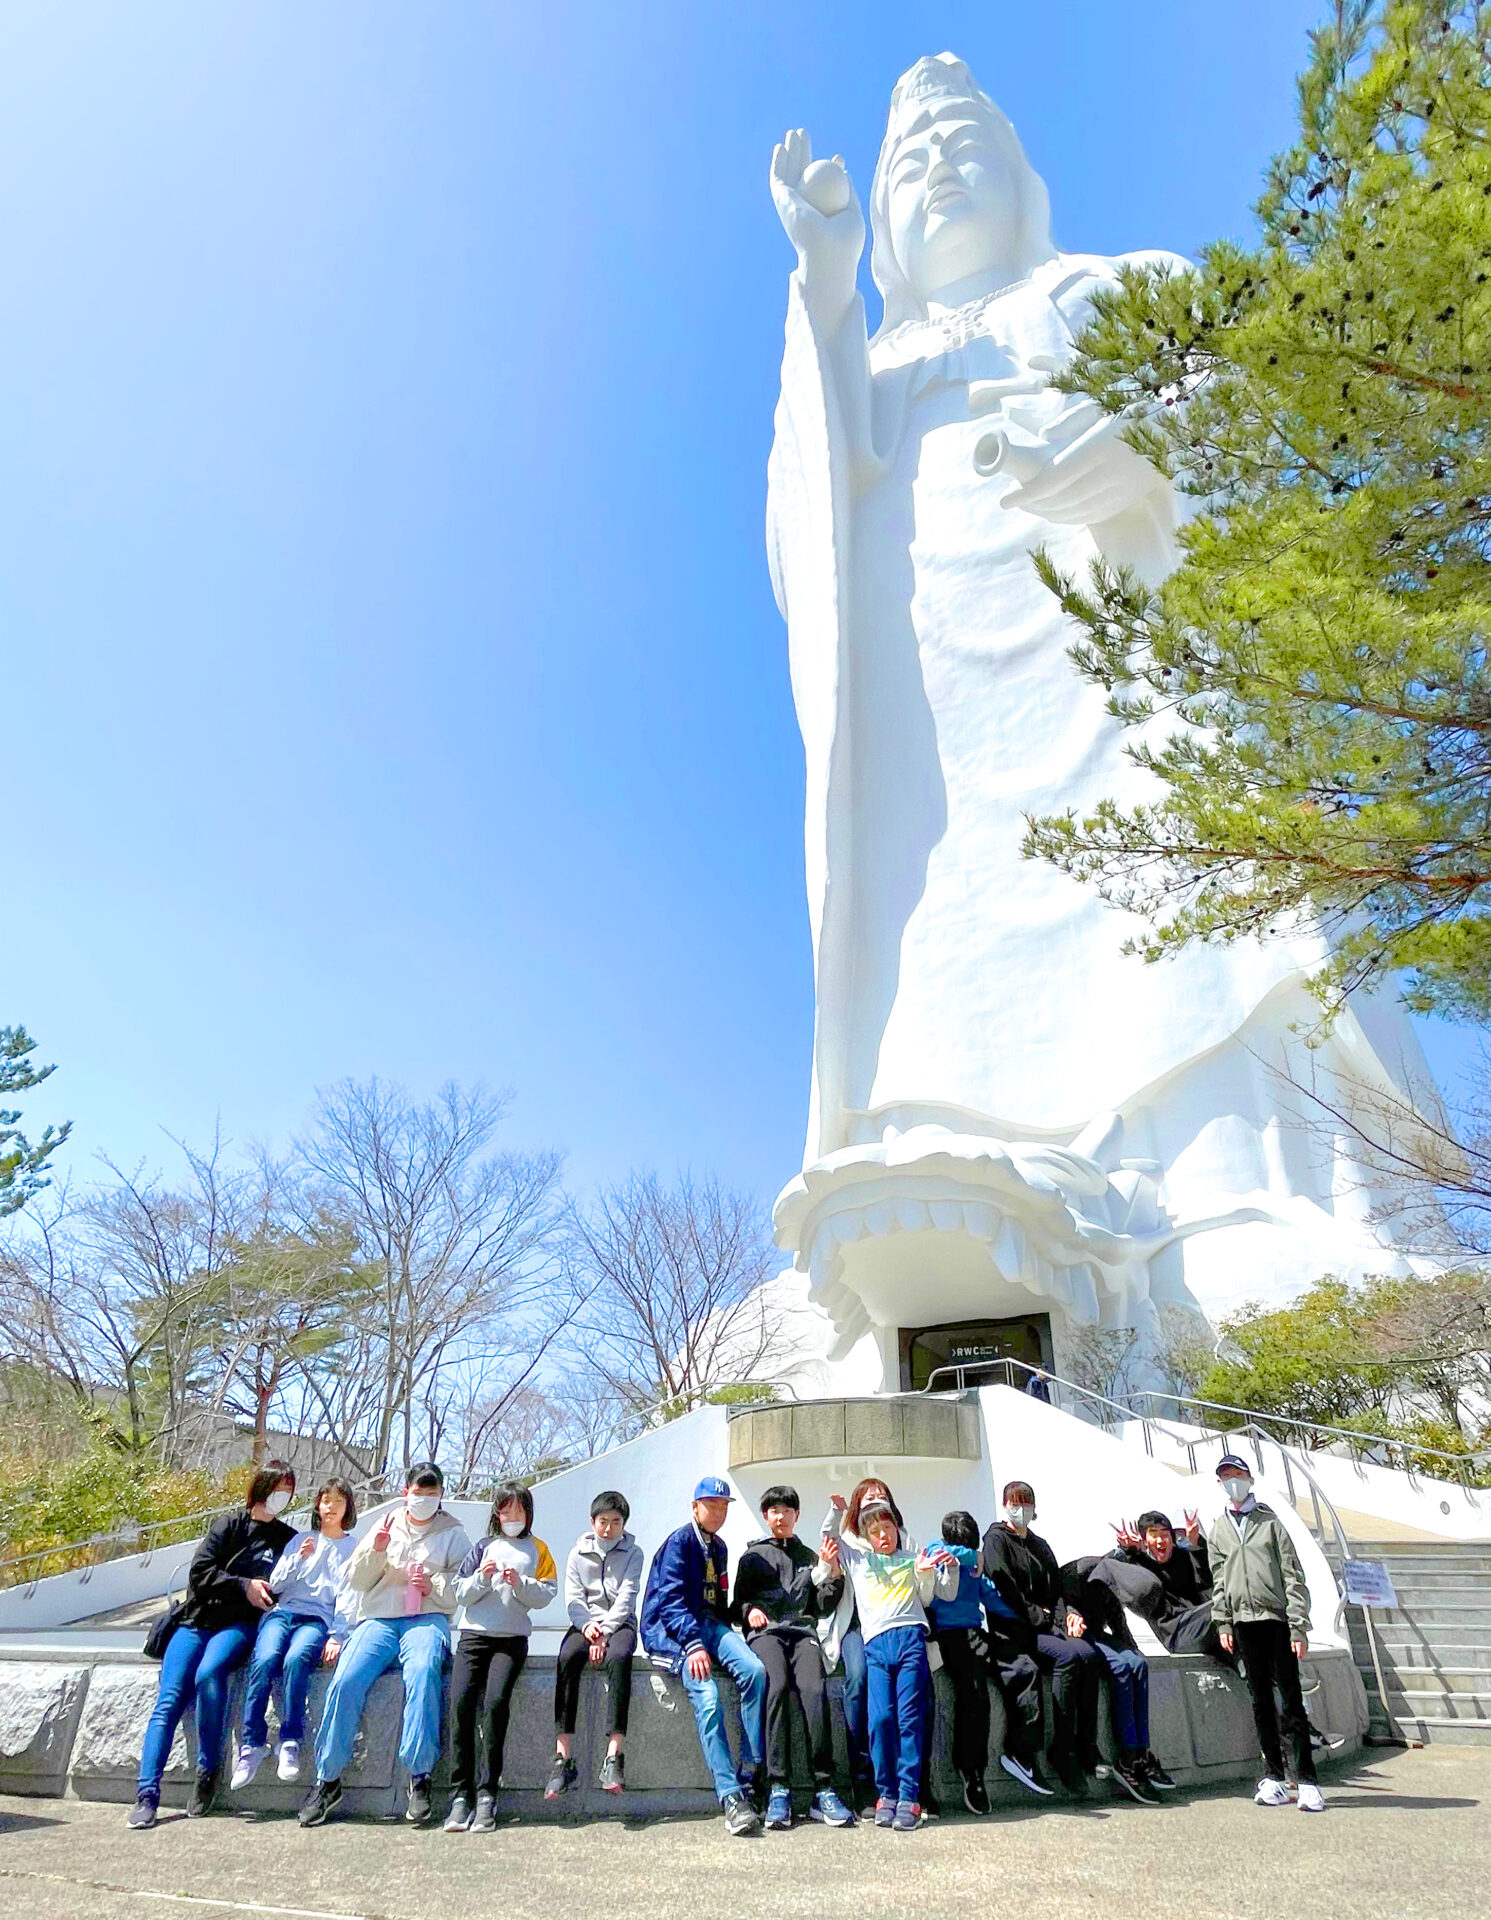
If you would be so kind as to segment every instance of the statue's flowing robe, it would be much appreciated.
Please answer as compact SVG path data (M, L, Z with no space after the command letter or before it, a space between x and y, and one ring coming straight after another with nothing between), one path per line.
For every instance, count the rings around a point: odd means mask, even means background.
M1152 1154L1167 1168L1211 1128L1201 1159L1227 1169L1229 1183L1294 1193L1319 1185L1270 1159L1268 1101L1197 1081L1209 1057L1256 1019L1271 996L1298 1009L1298 984L1324 957L1313 938L1193 948L1150 966L1121 950L1136 923L1078 882L1020 852L1027 817L1158 797L1157 784L1124 754L1125 733L1067 656L1078 632L1036 576L1030 555L1044 545L1062 570L1083 577L1098 547L1089 529L1058 526L1001 503L1016 482L975 469L975 446L1015 410L1038 425L1073 403L1047 386L1117 263L1064 254L1016 285L943 321L913 321L852 352L819 340L794 276L769 481L768 543L777 598L788 623L792 683L806 754L806 870L816 969L817 1008L807 1160L926 1122L1007 1139L1070 1140L1105 1111L1130 1117L1126 1151ZM1402 1017L1379 1010L1372 1072L1395 1050L1419 1060ZM1163 485L1136 512L1163 547L1176 505ZM846 415L867 409L872 445L856 444ZM859 302L845 325L864 328ZM869 394L845 391L861 375Z

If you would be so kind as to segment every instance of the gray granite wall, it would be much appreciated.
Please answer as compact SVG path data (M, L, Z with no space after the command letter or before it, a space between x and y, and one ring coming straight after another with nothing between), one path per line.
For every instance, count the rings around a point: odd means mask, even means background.
M547 1808L541 1798L553 1754L553 1660L536 1654L523 1674L514 1699L500 1804L524 1818L710 1812L715 1805L686 1696L678 1679L636 1662L627 1750L627 1792L620 1797L600 1794L594 1783L606 1745L603 1683L588 1676L583 1683L576 1750L580 1787ZM0 1660L0 1792L131 1802L141 1746L154 1701L158 1668L135 1655L63 1660L54 1656ZM1199 1657L1151 1660L1152 1745L1183 1787L1257 1775L1258 1761L1247 1694L1241 1680ZM385 1676L372 1691L353 1761L344 1776L348 1813L390 1816L402 1809L405 1777L397 1759L403 1692L396 1676ZM1349 1653L1328 1651L1311 1655L1306 1668L1320 1685L1311 1702L1316 1724L1349 1738L1343 1754L1355 1753L1367 1719L1364 1695ZM947 1804L958 1804L961 1789L947 1761L950 1697L944 1675L937 1675L934 1787ZM238 1798L245 1807L290 1813L310 1784L281 1785L270 1755L253 1787ZM189 1712L173 1748L164 1786L164 1805L183 1803L196 1757L194 1726ZM836 1755L841 1777L848 1772L839 1680L830 1681ZM1009 1803L1026 1798L995 1764L988 1778L992 1798ZM799 1725L795 1750L799 1806L806 1808L811 1783ZM738 1721L732 1687L721 1681L732 1745L738 1747ZM238 1740L242 1677L233 1688L228 1755ZM991 1758L997 1756L1003 1725L1001 1702L993 1692ZM318 1675L311 1694L310 1727L315 1729L327 1680ZM1101 1742L1112 1751L1106 1724Z

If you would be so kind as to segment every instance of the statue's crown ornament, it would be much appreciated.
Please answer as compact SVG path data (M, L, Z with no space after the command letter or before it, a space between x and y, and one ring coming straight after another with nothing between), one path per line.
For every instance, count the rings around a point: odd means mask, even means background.
M989 105L987 97L978 86L966 64L949 51L939 55L921 58L897 83L892 94L891 112L893 120L898 110L921 105L937 99L967 100Z

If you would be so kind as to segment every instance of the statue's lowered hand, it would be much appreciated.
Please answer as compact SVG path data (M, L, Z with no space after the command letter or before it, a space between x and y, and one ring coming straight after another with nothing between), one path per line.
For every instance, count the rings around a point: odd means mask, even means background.
M816 321L836 326L853 298L858 264L865 240L865 219L841 157L814 164L809 136L801 129L788 131L774 150L770 175L772 196L785 231L797 252L804 291Z
M997 431L981 437L975 451L975 463L981 474L1005 474L1017 482L1001 503L1057 524L1095 526L1138 504L1148 493L1167 484L1163 476L1121 438L1124 423L1085 400L1064 411L1057 420L1035 431L1019 431L1018 409L1010 409L1013 431Z

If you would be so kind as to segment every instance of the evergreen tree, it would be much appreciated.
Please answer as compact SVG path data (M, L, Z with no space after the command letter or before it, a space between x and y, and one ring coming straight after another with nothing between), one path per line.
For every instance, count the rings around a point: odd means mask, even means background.
M1121 288L1102 299L1061 386L1132 420L1128 438L1198 500L1178 568L1157 592L1104 563L1078 583L1038 556L1043 578L1086 632L1072 656L1134 733L1129 750L1160 782L1152 804L1032 821L1026 846L1151 922L1132 948L1151 960L1186 942L1279 934L1313 921L1332 933L1335 957L1313 983L1329 1006L1353 986L1404 969L1410 1005L1483 1021L1491 1017L1491 597L1491 90L1491 8L1404 0L1340 0L1299 83L1299 142L1272 163L1255 247L1216 242L1190 273L1126 270Z
M20 1110L0 1108L0 1218L15 1212L48 1183L44 1173L50 1157L67 1139L72 1123L46 1129L34 1147L18 1129ZM38 1068L28 1062L36 1046L22 1026L0 1027L0 1097L26 1091L44 1082L55 1070L53 1066Z

